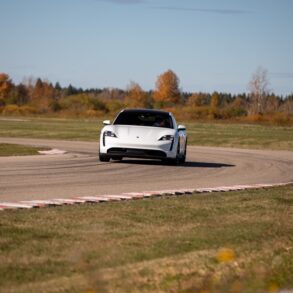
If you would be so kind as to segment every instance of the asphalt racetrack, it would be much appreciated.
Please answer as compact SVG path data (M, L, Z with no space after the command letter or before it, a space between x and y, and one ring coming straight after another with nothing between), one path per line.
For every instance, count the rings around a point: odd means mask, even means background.
M192 146L188 147L187 161L185 165L177 166L164 165L159 161L152 160L126 159L121 162L100 163L98 159L98 142L61 141L53 140L13 138L0 138L0 143L8 143L37 146L43 146L65 150L67 154L59 155L48 155L13 157L0 157L0 201L12 201L59 198L69 198L79 196L92 196L108 194L116 195L126 192L136 192L172 189L229 186L234 185L290 182L293 181L293 152L287 151L254 150L208 147L198 147Z

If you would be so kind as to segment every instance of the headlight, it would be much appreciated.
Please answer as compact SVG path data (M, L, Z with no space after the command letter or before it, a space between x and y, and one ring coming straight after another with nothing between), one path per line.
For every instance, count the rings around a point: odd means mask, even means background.
M116 134L114 132L110 131L105 131L104 133L104 137L108 136L109 137L116 137L117 138Z
M116 134L114 132L110 131L104 131L103 136L103 146L107 145L106 144L106 137L110 137L117 138Z
M174 136L172 135L164 135L166 136L162 136L159 140L160 141L169 141L173 140Z

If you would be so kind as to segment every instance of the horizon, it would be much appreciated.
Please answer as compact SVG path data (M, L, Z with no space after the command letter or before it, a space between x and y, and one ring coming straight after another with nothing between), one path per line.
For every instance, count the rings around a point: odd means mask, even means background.
M66 89L70 87L70 86L77 90L78 91L80 90L84 92L89 91L95 91L118 90L123 92L127 92L128 90L127 88L111 87L100 87L102 88L96 87L80 87L70 83L66 85L62 85L59 81L53 82L47 79L43 79L39 77L34 77L30 76L29 78L25 78L21 81L17 83L9 76L13 84L17 86L21 84L25 85L26 86L30 83L34 85L37 81L39 79L43 82L47 82L45 83L49 84L55 88L58 83L61 88L62 89ZM224 95L230 95L234 97L242 95L248 95L252 92L248 90L241 92L216 91L209 91L211 92L205 91L188 91L181 89L180 88L180 92L184 95L201 94L207 95L211 95L214 93L216 93ZM292 96L293 94L293 90L291 93L285 94L278 94L273 91L270 90L267 92L268 96L273 95L274 95L280 98L285 98L285 99ZM155 87L152 89L147 89L149 90L141 89L145 92L148 93L152 93L155 91ZM29 82L27 81L30 80Z

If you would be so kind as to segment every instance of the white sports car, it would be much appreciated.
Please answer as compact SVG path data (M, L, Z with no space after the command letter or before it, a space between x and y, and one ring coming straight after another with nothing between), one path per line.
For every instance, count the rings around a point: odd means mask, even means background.
M181 125L177 125L176 121L172 113L158 110L140 109L127 109L121 111L117 116L112 124L109 120L105 120L103 129L101 131L100 140L99 157L100 161L106 162L111 159L116 160L120 160L124 157L158 159L176 164L185 162L186 157L187 139L185 126Z

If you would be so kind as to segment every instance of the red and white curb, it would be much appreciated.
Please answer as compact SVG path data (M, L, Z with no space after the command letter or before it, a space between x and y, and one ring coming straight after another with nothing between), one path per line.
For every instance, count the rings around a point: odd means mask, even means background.
M15 209L27 209L47 207L55 206L70 205L82 204L87 203L97 203L137 199L148 198L159 196L172 196L189 195L198 193L202 193L223 192L266 188L279 186L292 185L293 182L287 182L285 183L265 184L243 185L225 186L210 188L183 189L169 190L152 191L140 192L134 192L112 195L86 196L70 198L60 198L45 200L33 200L14 202L0 202L0 211Z

